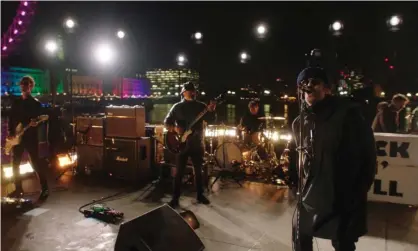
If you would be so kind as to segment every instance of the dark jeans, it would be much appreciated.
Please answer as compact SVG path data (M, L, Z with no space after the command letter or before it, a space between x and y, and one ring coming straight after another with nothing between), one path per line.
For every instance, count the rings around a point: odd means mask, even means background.
M12 152L12 161L14 177L14 181L17 191L23 191L22 184L21 176L19 175L20 171L20 166L23 154L25 150L28 152L30 159L31 164L34 170L38 175L42 189L48 189L47 181L44 168L42 167L40 162L38 150L39 146L37 140L26 140L21 142L21 144L14 146Z
M182 180L189 156L191 158L193 165L195 178L195 182L197 191L197 197L203 194L202 168L204 152L204 145L197 143L191 145L185 153L181 153L176 156L176 162L177 170L174 181L174 188L173 199L177 201L180 197L181 193Z

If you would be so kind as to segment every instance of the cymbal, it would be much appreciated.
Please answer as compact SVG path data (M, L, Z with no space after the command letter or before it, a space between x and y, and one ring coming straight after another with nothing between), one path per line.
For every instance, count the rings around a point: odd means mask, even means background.
M285 120L285 118L283 117L273 117L270 116L266 117L260 117L257 119L262 120Z

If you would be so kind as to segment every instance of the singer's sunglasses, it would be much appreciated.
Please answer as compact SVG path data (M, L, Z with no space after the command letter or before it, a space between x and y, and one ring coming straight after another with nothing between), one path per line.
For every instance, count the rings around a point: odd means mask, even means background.
M309 79L301 81L300 84L300 86L314 86L318 85L322 83L322 80L320 79L313 78L309 78Z

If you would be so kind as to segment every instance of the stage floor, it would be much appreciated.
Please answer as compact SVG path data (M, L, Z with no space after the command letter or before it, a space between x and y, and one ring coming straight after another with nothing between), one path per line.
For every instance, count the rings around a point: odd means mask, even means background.
M202 226L195 231L209 251L230 251L265 250L291 251L291 221L294 210L294 199L288 189L257 183L247 182L242 189L236 184L224 181L216 184L208 198L213 202L210 206L194 204L194 192L187 192L181 199L181 206L194 212ZM68 251L99 251L112 250L118 231L118 226L103 223L93 219L87 219L77 211L81 205L122 190L121 184L101 184L95 180L75 179L71 176L63 176L52 188L50 198L35 209L22 214L12 216L3 212L2 219L2 250L49 251L57 250ZM381 203L370 203L369 218L369 234L360 239L357 245L357 250L378 251L418 251L418 217L417 208ZM125 213L125 220L131 219L169 201L169 189L160 189L149 194L142 190L125 195L106 204ZM317 239L314 250L333 250L329 241ZM35 192L40 188L29 178L24 184L26 191ZM6 192L7 186L2 184L2 194Z

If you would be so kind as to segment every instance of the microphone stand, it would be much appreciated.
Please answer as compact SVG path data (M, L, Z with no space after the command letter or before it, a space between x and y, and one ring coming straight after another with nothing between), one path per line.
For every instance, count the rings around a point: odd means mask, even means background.
M303 96L304 92L298 88L298 92L299 112L300 110L299 119L299 138L297 143L298 159L298 175L299 173L298 182L298 186L297 191L298 201L296 207L296 212L297 216L296 227L293 238L293 243L292 247L293 251L299 250L300 246L300 235L299 231L300 221L300 211L302 207L302 202L303 180L303 176L304 172L303 167L303 155L304 151L303 142L303 135L305 112L303 100Z

